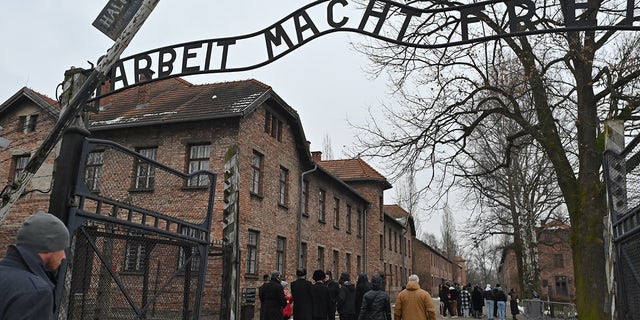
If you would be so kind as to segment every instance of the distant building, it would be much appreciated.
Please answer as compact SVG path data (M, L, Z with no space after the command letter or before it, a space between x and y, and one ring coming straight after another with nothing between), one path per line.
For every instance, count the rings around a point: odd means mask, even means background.
M464 264L460 264L455 260L449 259L446 254L439 249L433 247L414 237L412 240L413 246L413 261L414 273L420 277L420 283L421 287L429 292L434 297L438 297L438 285L443 282L456 283L464 284L463 279L466 279L466 269Z
M568 242L568 238L571 230L569 225L556 220L552 220L537 230L537 244L541 289L539 293L542 299L547 300L563 302L571 302L576 299L573 268L572 251ZM518 287L518 282L517 265L514 248L511 244L504 249L499 269L499 278L505 288L509 288Z

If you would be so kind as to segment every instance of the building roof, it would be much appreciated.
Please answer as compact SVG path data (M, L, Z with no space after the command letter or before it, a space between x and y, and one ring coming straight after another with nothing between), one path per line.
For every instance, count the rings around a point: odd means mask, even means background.
M59 116L60 104L55 100L45 95L35 91L27 87L23 87L12 96L0 105L0 114L1 114L10 109L11 106L23 99L28 99L32 101L46 112L52 116L56 118Z
M385 189L389 189L392 187L385 177L360 158L356 158L354 159L330 160L324 160L316 161L319 165L326 169L339 178L347 182L358 181L376 181L382 183Z
M136 126L163 123L213 119L217 118L240 117L251 111L268 98L275 95L270 87L256 80L249 80L196 85L190 83L180 78L171 78L128 89L103 99L97 114L92 114L90 125L94 129Z

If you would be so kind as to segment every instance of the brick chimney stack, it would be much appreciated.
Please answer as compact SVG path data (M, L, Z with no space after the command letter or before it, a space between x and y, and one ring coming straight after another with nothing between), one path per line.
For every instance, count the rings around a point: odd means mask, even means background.
M312 160L314 160L316 162L322 161L322 151L313 151L311 152Z

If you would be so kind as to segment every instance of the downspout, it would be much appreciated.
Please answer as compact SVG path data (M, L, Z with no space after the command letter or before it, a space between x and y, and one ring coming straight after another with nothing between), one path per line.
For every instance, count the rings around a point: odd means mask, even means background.
M299 204L299 209L297 225L297 267L298 269L302 268L301 254L302 240L301 236L302 230L302 222L304 206L303 198L304 188L303 190L304 184L304 176L309 173L316 171L318 166L314 163L314 168L303 172L300 177L300 181Z
M363 262L363 273L368 273L367 268L367 217L367 211L366 207L363 211Z

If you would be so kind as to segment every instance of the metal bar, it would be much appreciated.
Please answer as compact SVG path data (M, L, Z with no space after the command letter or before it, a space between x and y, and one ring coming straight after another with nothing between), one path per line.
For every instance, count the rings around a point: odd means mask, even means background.
M91 73L76 94L70 99L69 103L62 107L63 112L49 134L44 140L40 146L30 158L23 172L18 180L17 186L8 190L6 194L2 195L2 208L0 208L0 223L2 222L15 202L20 198L33 177L44 162L54 147L61 138L64 131L73 121L76 115L81 111L83 106L95 91L99 84L103 81L113 65L119 58L140 28L160 0L145 0L141 7L132 20L118 38L113 45L99 61L97 66Z

